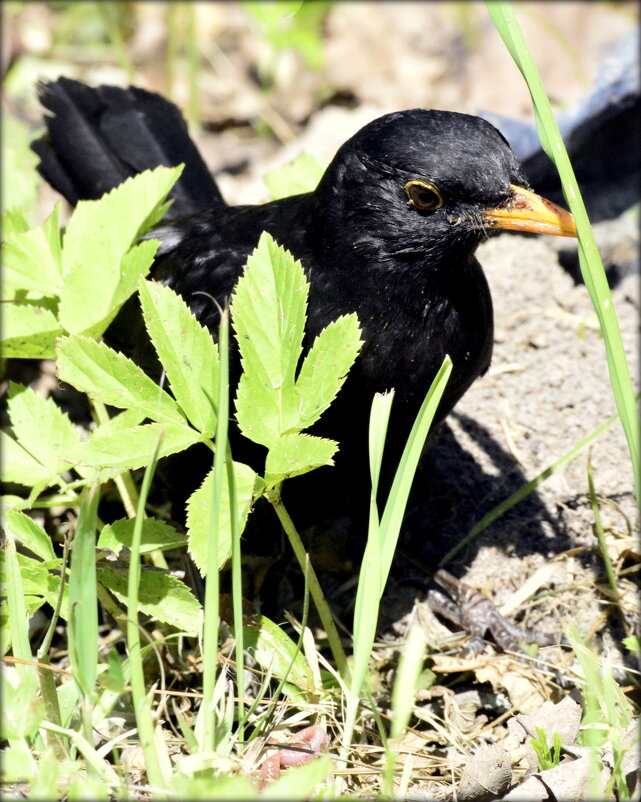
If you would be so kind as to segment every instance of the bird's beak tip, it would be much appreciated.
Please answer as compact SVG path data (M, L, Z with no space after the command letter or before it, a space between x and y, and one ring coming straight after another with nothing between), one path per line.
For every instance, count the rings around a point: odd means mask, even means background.
M511 185L513 194L508 203L505 207L488 209L484 214L484 218L489 229L505 229L568 237L577 237L576 225L570 212L529 190L516 185Z

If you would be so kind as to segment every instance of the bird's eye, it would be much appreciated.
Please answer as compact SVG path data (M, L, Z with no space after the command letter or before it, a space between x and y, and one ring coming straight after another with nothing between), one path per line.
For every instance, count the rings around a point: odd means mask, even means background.
M435 186L423 181L414 180L406 183L405 187L405 191L408 197L410 205L421 211L435 211L443 205L443 199L441 194Z

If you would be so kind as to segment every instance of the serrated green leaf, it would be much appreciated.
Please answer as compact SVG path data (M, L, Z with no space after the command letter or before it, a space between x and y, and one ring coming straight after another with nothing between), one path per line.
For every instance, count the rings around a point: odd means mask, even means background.
M288 681L285 687L286 692L297 691L314 690L313 674L303 653L298 650L295 642L275 622L261 615L256 624L247 624L243 627L244 639L244 648L249 650L260 666L266 671L272 671L276 678L282 678L287 676Z
M194 427L209 435L214 433L216 426L215 401L218 395L218 374L219 370L218 351L209 331L199 324L183 300L171 289L153 281L140 281L140 297L147 330L168 378L174 396Z
M210 530L213 472L210 471L201 485L190 497L187 504L187 521L189 550L202 575L206 575L208 542L210 537ZM236 495L236 506L238 517L238 531L243 531L250 508L258 477L250 467L241 463L234 463L234 468ZM231 526L227 472L225 472L219 521L220 532L218 545L219 565L223 565L231 554Z
M31 487L41 484L45 486L57 480L57 475L39 462L26 451L10 436L3 430L0 434L2 469L3 482L13 482Z
M62 278L62 243L60 223L60 214L62 203L58 201L55 205L53 210L43 225L43 229L47 243L58 274Z
M330 324L320 333L306 357L301 368L296 384L300 400L300 429L311 426L329 406L336 396L356 358L362 344L360 328L356 314L351 314L339 318Z
M4 514L10 511L19 511L24 509L28 509L27 500L20 496L9 494L0 495L0 513Z
M98 200L78 202L69 222L63 242L62 258L63 284L60 295L60 318L65 329L72 333L101 334L135 287L138 277L148 271L158 243L151 240L132 247L151 220L156 221L159 207L182 171L182 167L171 168L159 167L152 171L146 171L131 178ZM99 288L95 283L99 276Z
M80 436L66 414L59 409L51 398L46 399L31 388L11 382L9 386L9 399L7 404L14 435L21 446L53 473L61 473L68 469L69 465L64 459L68 452L80 443Z
M4 338L0 343L4 358L27 358L36 359L53 358L55 354L55 339L64 333L59 323L53 313L41 306L25 305L13 303L2 304Z
M300 263L276 243L268 233L263 232L257 247L249 258L244 272L235 289L231 304L232 320L238 343L244 371L239 385L236 403L236 416L242 432L253 441L269 446L276 442L279 436L295 428L298 418L297 399L295 391L295 372L302 349L308 290L309 286Z
M303 474L323 465L333 465L333 457L337 450L338 445L335 441L306 434L296 433L282 436L270 449L267 456L265 473L268 481L280 480Z
M17 511L8 511L5 516L5 526L23 546L27 548L43 560L55 560L56 556L53 549L50 538L47 534L34 520L24 513Z
M58 294L62 285L62 279L55 256L51 250L43 227L20 233L11 233L7 236L3 246L3 297L8 298L17 290L26 290L54 296Z
M235 401L236 420L243 435L254 442L269 446L277 442L279 436L278 425L278 413L277 400L272 393L266 390L264 383L255 374L243 372L238 384Z
M150 552L157 549L162 550L177 548L186 545L186 537L173 527L161 520L150 518L143 520L140 553ZM120 519L104 526L101 531L97 545L101 548L111 549L117 556L123 547L131 548L135 519Z
M21 554L17 554L22 586L22 591L25 596L37 596L43 598L52 606L56 603L60 585L60 577L56 572L62 561L57 559L44 562ZM0 582L7 591L6 557L4 550L0 555Z
M119 413L106 422L100 424L100 428L101 437L107 437L108 432L117 437L117 433L133 428L138 425L141 421L147 417L145 412L136 408L129 408ZM73 461L73 466L76 472L84 478L94 480L99 479L105 481L118 475L122 471L116 468L110 471L102 470L92 466L86 466L77 462L77 452L73 452L69 455L69 459Z
M170 168L161 167L141 173L129 179L98 200L78 203L68 224L63 243L63 275L84 266L94 278L100 276L101 286L106 273L115 275L121 259L145 228L147 221L163 201L182 171L182 166Z
M100 424L100 430L105 435L108 431L117 432L134 427L141 423L147 416L143 410L135 407L131 407L122 411L115 415L106 422Z
M22 233L29 230L30 226L22 211L15 209L8 209L3 211L2 218L2 229L5 239L11 234L16 233Z
M325 166L313 156L307 153L302 153L291 162L266 174L263 179L270 193L271 199L278 199L312 191L316 188L325 171Z
M59 377L91 397L120 408L134 407L144 411L151 419L161 422L183 423L184 419L175 401L157 385L131 360L100 342L78 335L71 335L60 340L57 345L58 369Z
M123 470L132 470L149 464L160 432L164 432L164 437L158 454L158 458L179 452L199 441L200 437L198 433L189 427L168 423L152 423L117 431L110 429L104 432L99 427L90 438L75 449L70 456L71 463L99 469L101 478L110 477Z
M181 580L163 572L143 568L138 589L138 607L140 611L191 635L197 635L200 626L201 605ZM97 580L112 592L124 605L127 601L127 573L121 569L97 567Z
M147 274L152 265L159 242L153 240L149 240L134 246L119 259L117 272L113 273L110 279L104 281L101 274L99 292L96 292L96 281L95 274L82 265L65 274L60 297L60 321L67 332L98 338L103 334L124 303L135 291L139 277Z

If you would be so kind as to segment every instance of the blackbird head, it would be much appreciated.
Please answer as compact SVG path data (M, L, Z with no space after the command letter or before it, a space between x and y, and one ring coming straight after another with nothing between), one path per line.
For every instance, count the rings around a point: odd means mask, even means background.
M488 122L475 116L438 110L413 109L385 115L365 126L340 148L315 192L319 217L329 238L340 231L340 237L350 241L352 250L383 270L388 266L397 269L399 262L429 264L430 269L449 269L470 257L479 243L493 230L509 229L576 237L573 219L569 213L531 192L518 160L499 131Z

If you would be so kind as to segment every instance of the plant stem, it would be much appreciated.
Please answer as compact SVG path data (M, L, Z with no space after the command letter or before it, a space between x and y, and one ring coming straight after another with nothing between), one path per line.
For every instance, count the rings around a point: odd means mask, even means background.
M300 537L278 493L278 498L269 498L283 527L302 570L308 570L310 592L315 604L323 626L327 635L330 648L338 670L343 678L347 681L349 680L349 670L345 653L342 646L338 632L334 623L331 611L320 586L317 576L310 562Z
M203 659L203 698L198 715L199 749L205 753L216 751L217 725L214 707L214 697L217 678L220 593L218 543L221 505L227 464L226 458L228 437L229 401L228 372L229 368L229 327L228 310L221 311L219 331L219 378L217 402L216 452L213 468L211 506L207 555L207 569L205 591L202 655ZM228 491L231 495L231 486Z
M134 712L144 758L149 783L159 788L164 787L164 779L154 737L154 726L148 701L146 697L138 618L138 598L141 572L140 549L143 522L145 515L145 504L151 483L162 438L162 433L155 447L151 462L145 472L140 495L132 539L127 591L127 624L126 628Z
M229 491L232 553L232 596L235 642L236 672L236 680L238 703L238 730L237 737L240 742L244 742L244 735L245 719L244 714L245 698L244 653L243 607L242 582L241 541L238 523L234 469L230 449L227 447L226 462Z
M139 497L138 492L130 472L131 471L127 470L117 476L114 480L127 514L128 518L135 518L139 504ZM95 411L97 420L101 424L107 423L110 418L104 403L98 400L93 400L93 407ZM157 549L149 553L149 557L155 567L160 568L167 569L168 567L166 560L161 550Z

